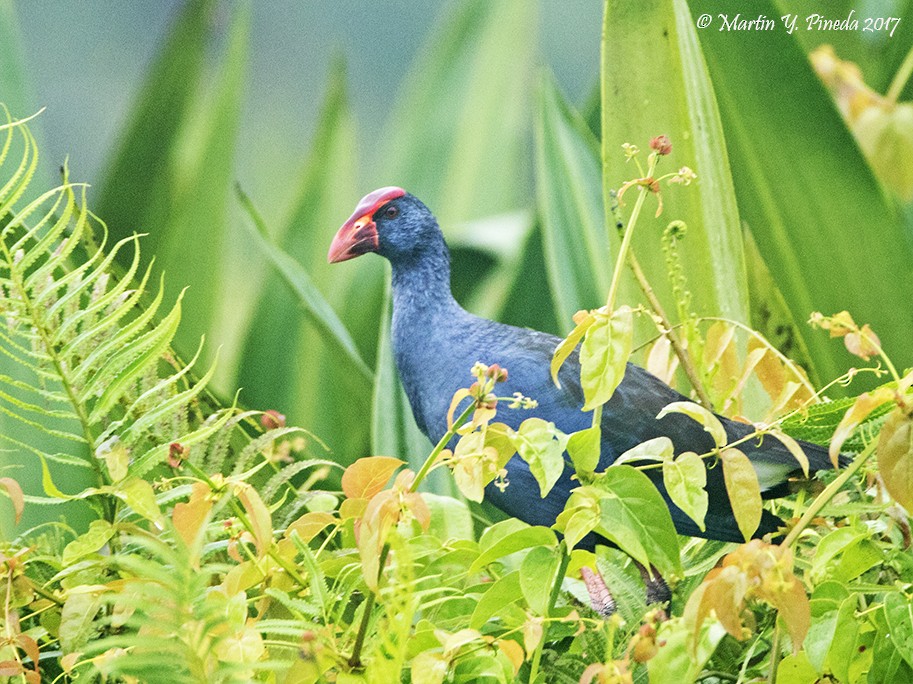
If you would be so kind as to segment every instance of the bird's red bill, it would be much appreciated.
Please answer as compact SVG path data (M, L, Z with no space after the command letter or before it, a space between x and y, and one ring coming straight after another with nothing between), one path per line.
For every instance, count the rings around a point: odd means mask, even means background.
M373 214L382 206L392 200L401 197L406 194L405 190L398 187L389 186L373 191L361 199L353 213L338 231L331 244L328 255L328 261L332 263L341 262L378 249L379 241L376 225L373 219Z

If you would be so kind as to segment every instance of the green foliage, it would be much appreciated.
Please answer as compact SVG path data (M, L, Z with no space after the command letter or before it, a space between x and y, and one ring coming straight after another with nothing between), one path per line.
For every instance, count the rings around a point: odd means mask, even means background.
M909 505L913 500L912 375L893 366L909 336L906 219L881 187L810 69L795 37L777 31L751 36L758 44L744 50L745 35L693 30L703 2L607 3L600 96L582 117L545 75L533 106L536 20L534 2L464 2L439 24L410 75L370 164L357 163L358 138L341 63L333 65L318 125L289 207L260 215L244 192L230 194L250 7L226 11L228 34L205 66L217 27L211 1L188 1L149 76L102 186L100 220L86 208L84 187L68 180L52 192L36 191L36 140L20 121L0 125L0 437L5 443L0 492L12 502L0 549L4 610L0 633L0 677L70 681L556 681L681 682L716 679L861 682L906 681L913 676ZM325 246L363 186L362 167L374 182L403 184L435 209L454 249L454 291L476 311L570 334L555 353L553 376L581 343L582 385L596 426L567 436L536 417L512 431L496 415L533 405L531 399L491 402L499 372L477 366L478 386L457 396L449 434L433 448L418 431L397 378L389 336L389 293L380 264L363 261L329 273ZM711 411L760 421L754 438L815 441L852 458L850 466L773 505L789 526L781 546L756 540L740 546L677 538L665 503L644 470L660 472L670 498L702 528L707 515L706 464L721 468L744 537L756 531L763 504L756 472ZM694 399L668 407L701 423L715 439L712 452L676 454L669 439L640 444L598 473L599 418L633 350L648 368ZM515 453L527 462L545 497L569 461L580 483L552 530L508 519L492 525L454 492L481 501L486 485L508 487L503 468ZM594 530L673 583L672 618L646 605L640 573L624 552L575 548ZM875 364L866 374L891 379L867 395L815 403L852 379L842 347ZM878 53L897 68L904 55L841 35L839 48L873 70L872 81L885 86L893 73L874 71ZM845 345L800 324L816 309L837 312L846 306L874 326L884 343L844 314L812 318ZM3 72L3 90L20 106L25 81L18 67ZM633 149L659 133L672 137L673 152L652 140L646 172ZM601 591L611 592L618 614L608 621L590 609ZM796 364L803 342L814 379L835 381L819 394ZM225 343L222 365L211 363L216 345L199 343L203 331ZM243 385L240 403L272 412L241 410L209 393L228 396ZM0 2L0 36L15 35L9 6ZM21 62L11 39L0 48L11 64ZM744 325L749 319L779 344L779 350ZM245 232L230 232L238 211Z

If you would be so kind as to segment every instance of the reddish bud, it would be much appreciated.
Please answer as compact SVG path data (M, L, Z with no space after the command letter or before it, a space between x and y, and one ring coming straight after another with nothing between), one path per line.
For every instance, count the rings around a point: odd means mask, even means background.
M189 449L178 442L174 442L169 445L169 452L167 460L168 464L171 468L179 468L182 460L184 459L189 452Z
M508 375L507 369L502 368L497 364L493 364L488 368L487 375L489 378L494 379L496 383L506 382Z
M672 144L670 139L665 134L652 138L649 144L650 148L655 151L659 155L664 156L670 154L672 150Z
M286 416L273 409L264 412L260 419L261 425L264 429L269 430L285 427L286 423Z

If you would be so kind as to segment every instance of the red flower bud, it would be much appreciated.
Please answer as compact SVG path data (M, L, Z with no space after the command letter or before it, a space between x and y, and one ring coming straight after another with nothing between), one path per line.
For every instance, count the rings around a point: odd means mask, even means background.
M649 144L650 148L655 151L659 155L664 156L670 154L672 150L672 144L670 139L665 134L652 138Z
M174 442L169 445L169 452L167 460L168 464L171 468L176 468L180 467L181 462L189 452L189 449L178 442Z
M264 412L260 419L261 425L264 429L269 430L285 427L286 423L286 416L273 409L271 409Z

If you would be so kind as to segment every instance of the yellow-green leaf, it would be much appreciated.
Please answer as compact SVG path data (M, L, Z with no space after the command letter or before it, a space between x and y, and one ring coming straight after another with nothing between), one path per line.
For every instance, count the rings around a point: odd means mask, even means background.
M577 324L568 336L559 343L554 352L550 365L551 377L556 386L561 387L558 376L561 367L566 360L583 338L591 326L595 323L596 319L595 315L591 312L587 312Z
M573 433L569 437L567 444L567 451L577 472L593 472L598 466L601 450L601 431L599 426L595 426Z
M17 481L11 478L3 477L0 480L0 487L5 489L13 505L16 525L20 521L24 508L24 496L21 487Z
M272 542L273 532L270 512L260 496L254 488L246 483L240 483L236 492L237 497L242 504L248 517L251 527L251 532L254 538L258 553L261 557L265 554Z
M163 517L155 498L155 494L150 483L137 477L130 477L116 485L115 495L122 500L137 514L151 521L157 525L161 524Z
M720 447L726 444L728 439L724 428L720 420L710 411L704 407L689 401L681 401L671 403L664 407L657 416L658 420L671 413L683 413L701 424L708 433L712 436L717 447Z
M588 411L608 401L624 376L627 362L631 354L633 341L633 316L629 306L621 306L610 315L598 313L595 321L587 331L580 351L581 381L585 398L583 410Z
M193 548L212 508L213 503L210 497L210 487L202 482L197 482L192 485L191 495L188 502L180 502L175 505L172 512L172 522L177 532L187 546Z
M896 408L887 418L882 428L877 447L878 466L886 487L893 498L909 511L913 511L913 417Z
M664 460L662 464L663 479L668 493L673 502L696 523L701 530L705 530L705 518L707 511L709 498L706 489L706 469L703 461L697 453L688 451L682 454L678 458Z
M365 498L370 499L382 489L395 471L405 462L400 459L386 456L373 456L359 459L347 468L342 477L342 490L348 498Z
M116 529L106 520L93 520L87 531L69 543L64 549L62 559L64 566L70 566L85 556L102 548L114 536Z
M624 452L613 463L613 465L620 465L626 463L645 461L658 461L663 462L670 459L674 456L674 446L672 442L668 437L660 436L641 443Z
M762 513L762 499L757 474L746 455L739 450L734 448L722 450L721 457L725 484L735 518L740 531L746 540L750 539L760 524Z
M844 443L859 424L864 421L867 416L879 407L895 398L895 391L888 387L881 387L871 392L859 395L854 403L846 412L838 425L832 437L829 449L829 454L834 467L838 467L838 461L841 448Z
M555 425L540 418L530 418L522 422L517 431L511 433L510 438L520 457L529 464L530 470L539 484L542 498L546 496L560 477L565 465L563 455L568 439Z

